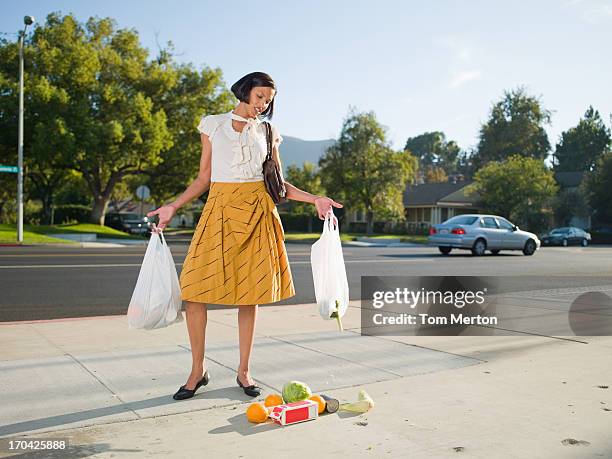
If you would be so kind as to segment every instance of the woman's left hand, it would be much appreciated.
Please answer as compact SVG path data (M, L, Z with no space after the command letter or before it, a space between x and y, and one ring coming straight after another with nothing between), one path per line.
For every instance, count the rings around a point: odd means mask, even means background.
M319 218L324 221L326 215L330 211L332 207L342 208L344 206L339 203L328 197L320 196L315 199L314 204L317 210Z

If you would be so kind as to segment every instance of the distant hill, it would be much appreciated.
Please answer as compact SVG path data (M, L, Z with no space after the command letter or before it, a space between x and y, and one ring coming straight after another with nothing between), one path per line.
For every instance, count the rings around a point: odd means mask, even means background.
M286 176L287 167L290 165L301 166L307 161L312 163L317 166L319 158L323 156L327 148L332 145L335 141L334 139L310 141L304 140L294 137L283 135L283 141L280 147L281 157L281 161L283 165L283 172Z

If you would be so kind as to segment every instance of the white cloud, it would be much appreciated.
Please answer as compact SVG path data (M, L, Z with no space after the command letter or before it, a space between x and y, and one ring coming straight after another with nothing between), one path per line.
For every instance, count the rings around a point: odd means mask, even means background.
M563 4L563 8L571 8L579 10L580 17L585 21L592 24L602 22L612 18L612 4L607 0L568 0Z
M601 5L597 5L587 9L583 13L583 17L587 22L592 23L596 23L604 21L608 19L612 18L612 5L608 4L603 4Z
M471 81L476 80L481 78L482 72L477 69L472 70L467 70L458 72L454 74L449 83L448 87L453 89L461 86Z
M479 68L474 68L474 47L469 45L462 37L454 36L443 36L434 38L434 43L450 52L449 67L449 72L450 78L448 84L448 88L453 89L461 86L471 81L482 78L482 72Z

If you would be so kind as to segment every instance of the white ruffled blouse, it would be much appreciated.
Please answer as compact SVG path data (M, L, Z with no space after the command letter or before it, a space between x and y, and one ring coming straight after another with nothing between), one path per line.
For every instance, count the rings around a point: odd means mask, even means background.
M211 182L247 182L263 180L262 168L267 152L265 129L261 120L253 118L244 118L231 111L227 113L204 116L197 127L198 131L208 136L212 146L211 171ZM276 127L272 123L272 140L278 146L283 139ZM241 132L237 132L232 126L231 119L242 121L247 123Z

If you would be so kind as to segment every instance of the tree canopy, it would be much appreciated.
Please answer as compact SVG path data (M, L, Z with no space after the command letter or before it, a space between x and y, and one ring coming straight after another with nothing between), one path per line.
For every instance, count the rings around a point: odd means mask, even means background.
M505 91L502 99L493 105L488 120L480 127L480 137L477 150L473 161L478 169L490 161L503 161L513 155L517 155L544 160L550 149L550 144L544 126L550 123L551 113L543 107L538 99L527 94L524 88L520 87L511 91Z
M425 175L426 181L430 178L425 171L434 171L437 169L441 169L445 176L457 172L460 149L455 141L447 141L444 133L440 131L434 132L427 132L414 137L410 137L407 141L404 148L418 158L419 162L419 170L424 171ZM435 180L439 180L441 172L436 170L431 177Z
M393 151L386 139L385 129L378 122L373 112L359 113L352 109L344 122L339 138L319 161L323 186L327 192L341 200L346 208L361 208L366 210L367 234L372 234L374 213L378 210L392 211L399 216L403 215L403 192L408 181L414 177L417 166L417 159L408 153Z
M594 218L596 224L604 224L608 225L612 224L612 199L610 199L610 190L612 190L612 152L607 152L598 159L595 171L587 174L586 186L587 194L590 206L594 209L595 213Z
M170 46L161 50L157 58L150 59L148 50L141 46L136 30L119 29L113 19L91 18L84 24L78 22L73 15L48 14L45 24L36 27L26 42L26 110L25 114L26 150L26 167L51 193L54 185L61 182L61 170L76 170L86 182L93 201L92 222L103 224L105 212L114 187L127 175L148 174L157 197L164 197L178 190L177 182L194 175L198 165L199 140L195 128L198 118L210 109L227 108L231 98L223 84L220 70L203 69L200 73L189 66L179 66L173 62ZM16 132L17 65L18 59L16 44L4 41L0 45L0 81L5 89L0 94L0 132ZM15 139L2 133L0 151L2 160L12 161ZM163 175L168 179L155 181Z
M477 191L481 200L480 205L484 211L503 216L534 231L542 230L547 224L543 217L550 211L552 200L558 190L558 186L551 171L547 169L541 160L533 158L526 158L519 155L513 155L504 161L498 162L491 162L476 172L473 184L468 187L468 192Z
M562 133L559 142L556 146L555 157L555 170L560 171L593 171L596 167L599 159L605 153L610 150L611 138L611 134L610 130L604 123L598 111L590 105L583 117L579 122L577 126L573 127Z

